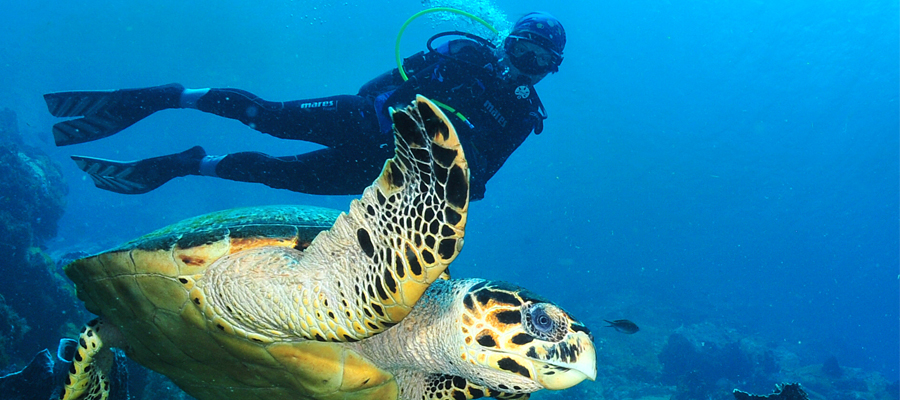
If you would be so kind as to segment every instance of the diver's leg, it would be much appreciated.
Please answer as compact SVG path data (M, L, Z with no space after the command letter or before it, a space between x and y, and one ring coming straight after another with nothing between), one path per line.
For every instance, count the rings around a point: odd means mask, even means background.
M309 141L333 148L348 147L358 148L371 146L374 141L387 143L390 139L390 135L379 135L380 129L373 104L364 97L352 95L340 95L321 98L283 102L266 101L248 92L237 89L209 89L204 92L186 90L182 100L182 107L192 107L202 111L237 120L254 129L281 138Z
M133 89L123 89L112 91L89 91L61 92L45 94L44 98L50 113L57 117L82 117L55 124L52 129L56 145L62 146L92 141L112 135L159 110L179 107L181 96L184 88L177 83L149 88Z
M236 181L262 183L270 187L311 194L326 195L342 195L359 194L379 175L386 159L392 155L393 147L384 150L378 149L363 153L349 153L334 149L323 149L295 156L281 157L273 157L262 153L250 152L235 153L216 160L216 165L201 168L208 176L212 170L217 177Z
M124 194L142 194L155 189L173 178L190 175L212 176L235 181L259 183L275 188L310 194L329 195L343 195L358 194L378 176L386 159L392 155L393 147L374 148L363 152L348 152L337 149L328 148L294 156L276 157L256 152L242 152L219 156L207 156L202 147L196 146L184 152L137 161L118 161L82 156L72 156L79 168L88 173L98 188Z
M140 194L148 192L176 177L191 175L199 175L201 162L206 156L204 149L198 145L183 152L174 154L135 161L125 162L82 156L72 156L78 167L89 174L98 188L124 194Z
M279 102L266 101L244 90L224 88L185 89L181 84L171 84L157 87L108 91L83 91L50 93L43 96L51 114L58 117L82 117L54 124L53 130L54 138L58 146L88 142L112 135L157 111L170 108L191 108L240 121L254 129L280 138L306 140L331 147L354 146L357 141L375 138L366 134L379 132L378 119L371 101L362 96L342 95L314 99Z

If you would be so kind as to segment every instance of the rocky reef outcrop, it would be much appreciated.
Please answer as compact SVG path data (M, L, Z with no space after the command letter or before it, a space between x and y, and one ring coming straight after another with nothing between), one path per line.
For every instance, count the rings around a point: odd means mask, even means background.
M16 114L11 109L0 109L0 253L2 257L0 263L0 362L0 368L12 362L27 362L39 349L54 345L65 330L75 328L65 326L66 321L78 313L71 287L56 264L44 251L44 244L56 235L58 222L65 210L68 189L60 168L39 148L26 144L19 130Z

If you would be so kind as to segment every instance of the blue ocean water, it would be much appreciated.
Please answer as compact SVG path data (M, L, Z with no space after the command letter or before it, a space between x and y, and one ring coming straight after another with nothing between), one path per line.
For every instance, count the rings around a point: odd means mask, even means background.
M483 4L506 13L510 21L534 9L547 10L562 20L569 36L561 71L536 86L550 114L543 134L529 138L488 185L487 198L472 205L465 250L453 269L454 275L507 280L543 293L594 325L605 319L632 318L649 331L668 332L681 326L711 320L800 353L810 365L835 355L841 364L880 372L896 380L900 363L899 225L900 149L898 3L889 1L692 1L547 2L506 0ZM254 150L283 155L309 151L315 145L285 142L251 131L237 122L185 110L162 111L122 133L97 142L63 148L54 148L50 128L56 120L47 113L41 94L56 91L139 87L178 82L190 87L238 87L275 101L357 92L358 86L393 66L393 46L399 26L423 4L413 1L391 3L311 1L211 2L37 2L8 3L0 24L0 106L15 110L27 138L62 165L70 190L58 237L48 245L52 251L99 250L184 218L217 209L260 204L296 203L345 208L351 197L311 196L201 177L182 178L144 196L124 196L97 190L67 157L74 154L132 160L180 151L201 143L210 154ZM428 36L452 26L424 22L409 29L401 45L403 55L421 50Z

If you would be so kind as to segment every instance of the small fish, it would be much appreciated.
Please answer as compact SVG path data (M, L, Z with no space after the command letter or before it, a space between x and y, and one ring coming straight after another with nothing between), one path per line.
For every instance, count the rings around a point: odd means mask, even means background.
M639 328L636 324L629 320L623 319L613 321L603 320L611 325L606 326L611 327L615 329L616 331L627 334L633 334L639 331Z

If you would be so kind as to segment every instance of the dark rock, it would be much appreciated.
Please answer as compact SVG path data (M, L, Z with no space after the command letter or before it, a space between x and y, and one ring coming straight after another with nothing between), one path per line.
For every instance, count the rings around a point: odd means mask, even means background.
M895 399L900 399L900 380L898 380L886 385L885 389L890 396Z
M54 361L48 350L44 349L38 353L26 367L20 371L14 372L0 377L0 394L4 400L47 400L52 396L55 386L53 372Z
M777 385L774 393L767 395L755 395L736 389L732 392L736 400L809 400L808 396L798 383L785 383Z
M840 378L843 374L842 370L835 356L831 356L823 363L822 370L826 375L835 378Z

